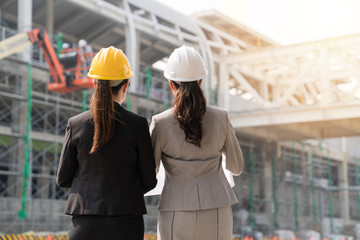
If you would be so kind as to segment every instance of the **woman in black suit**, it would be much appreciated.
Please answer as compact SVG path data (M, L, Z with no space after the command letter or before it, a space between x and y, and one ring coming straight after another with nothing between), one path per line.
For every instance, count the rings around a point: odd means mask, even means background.
M147 214L143 194L156 187L155 163L152 149L147 120L140 116L125 110L121 105L125 98L129 84L129 80L133 75L128 59L119 48L110 47L101 49L92 60L88 76L94 79L95 90L91 102L91 111L87 111L69 119L67 125L65 139L60 159L56 181L58 186L64 188L71 188L65 213L73 216L72 221L72 227L69 233L69 240L113 239L143 240L144 234L144 227L143 214Z

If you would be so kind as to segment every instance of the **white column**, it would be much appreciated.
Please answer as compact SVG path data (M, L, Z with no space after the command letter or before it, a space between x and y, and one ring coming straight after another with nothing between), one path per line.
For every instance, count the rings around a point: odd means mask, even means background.
M139 78L139 73L140 67L139 69L140 57L140 44L138 35L136 29L132 13L129 4L128 0L124 1L124 6L127 13L127 24L125 28L126 32L126 40L125 44L126 48L126 54L129 59L132 68L134 73L134 75L132 78L130 88L130 92L134 92L137 90Z
M339 174L339 186L342 187L347 188L349 187L348 180L348 164L346 150L346 140L343 136L343 138L341 138L341 148L343 155L343 162L342 162L338 172ZM341 200L342 198L341 205L341 218L345 220L345 224L346 223L350 220L350 216L349 211L350 211L349 198L349 194L348 190L345 190L340 192Z
M18 0L18 31L21 32L26 32L32 29L32 0ZM31 59L31 47L28 47L21 55L23 60L28 63Z
M272 192L274 185L273 187L272 168L272 156L275 152L272 147L276 146L270 142L265 142L262 146L262 150L261 154L262 160L264 164L264 175L262 181L263 186L265 186L263 189L264 193L265 207L265 213L268 219L273 219L273 192Z
M49 36L52 37L54 33L54 0L47 0L46 3L46 10L47 8L46 15L46 29Z
M27 116L27 104L23 102L20 102L14 99L12 105L14 109L12 113L12 117L14 117L12 125L12 130L14 133L18 133L24 136L26 132ZM32 0L18 0L18 14L17 12L18 20L18 32L21 33L26 32L32 29ZM22 176L24 165L24 161L25 147L24 142L22 138L14 139L20 146L15 150L17 151L15 159L12 160L17 162L15 163L18 167L18 171ZM22 96L27 96L28 82L27 84L28 74L27 66L19 64L19 69L18 73L21 80L20 87L20 91ZM19 54L21 58L26 64L31 62L31 47L27 47L23 52ZM20 197L22 193L22 180L21 183L16 188L15 193L16 197ZM31 187L31 180L28 181Z

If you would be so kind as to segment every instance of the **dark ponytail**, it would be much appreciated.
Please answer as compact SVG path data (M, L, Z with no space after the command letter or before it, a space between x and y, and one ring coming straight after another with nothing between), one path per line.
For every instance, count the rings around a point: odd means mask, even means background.
M126 79L116 86L112 87L111 88L109 80L97 80L97 86L91 100L91 112L94 123L95 129L93 140L93 144L90 153L94 153L99 150L99 148L109 141L112 137L114 131L115 125L115 120L119 120L115 118L115 113L112 95L117 95L120 89L130 80Z
M92 147L90 153L94 153L98 151L100 147L101 147L110 140L113 134L115 125L114 120L114 108L111 89L110 84L108 80L98 80L97 86L91 100L91 112L94 123L95 128Z
M206 111L206 100L204 96L203 92L199 85L198 81L188 82L183 82L179 84L173 81L172 82L177 90L173 105L174 117L179 123L180 127L184 130L185 136L185 140L190 143L200 148L201 147L202 133L202 119Z

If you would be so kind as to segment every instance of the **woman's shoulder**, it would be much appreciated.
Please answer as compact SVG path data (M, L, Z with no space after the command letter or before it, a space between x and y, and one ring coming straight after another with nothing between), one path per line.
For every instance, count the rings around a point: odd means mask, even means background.
M81 124L89 120L90 120L91 116L91 114L90 110L83 112L74 116L69 119L69 123L70 121L72 125Z
M215 106L207 105L206 109L206 113L210 115L217 115L226 116L227 112L226 110Z
M226 110L219 107L214 106L210 105L207 105L206 108L207 111L216 112L226 113L227 112Z
M163 121L169 119L173 119L173 113L172 108L167 110L166 110L153 116L153 120L158 121Z
M130 111L126 109L119 105L115 105L115 111L120 115L117 115L118 118L123 121L129 121L133 123L141 122L145 121L147 122L146 118L140 115Z
M125 110L123 114L128 118L128 119L142 121L147 119L145 117L133 112L126 110Z

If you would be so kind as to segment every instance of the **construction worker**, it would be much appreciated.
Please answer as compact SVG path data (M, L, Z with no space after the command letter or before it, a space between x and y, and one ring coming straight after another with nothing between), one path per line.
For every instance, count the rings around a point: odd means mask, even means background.
M169 58L164 73L165 78L169 81L170 88L175 97L172 108L153 117L150 127L150 132L154 150L157 172L162 161L165 170L166 176L158 207L158 239L165 240L177 240L181 239L192 240L228 240L232 239L232 231L233 221L231 205L239 202L225 176L222 166L222 155L226 155L226 168L234 175L239 175L245 166L241 150L233 128L230 122L226 111L221 109L206 105L206 100L200 86L208 73L201 55L193 48L184 46L174 50Z
M88 44L86 40L82 39L80 39L78 43L79 50L82 63L82 70L83 72L87 72L90 66L93 54L93 50L91 46L91 45Z
M67 125L65 138L59 164L56 181L59 187L71 189L65 213L73 216L71 229L69 233L69 240L87 239L115 239L144 240L144 223L143 216L146 212L143 194L154 188L157 182L155 174L155 165L147 120L140 116L125 110L121 105L126 97L126 93L129 85L129 79L134 75L128 60L122 50L112 47L100 49L93 59L87 76L94 79L95 90L91 102L91 110L87 111L69 119Z

